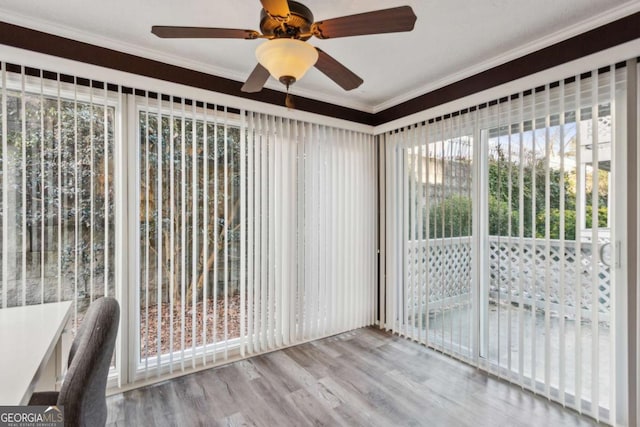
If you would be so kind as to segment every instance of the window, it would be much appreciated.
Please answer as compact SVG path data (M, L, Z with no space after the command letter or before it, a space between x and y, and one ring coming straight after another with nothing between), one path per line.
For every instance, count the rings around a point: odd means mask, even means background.
M211 109L170 101L160 102L160 109L147 100L139 106L138 121L139 137L140 249L140 282L139 295L140 349L139 360L144 365L162 363L160 355L167 355L169 360L184 360L185 354L192 355L227 347L240 337L240 131L237 115L215 107Z
M74 326L79 323L89 303L101 295L114 295L114 211L113 156L116 104L103 85L89 82L84 87L72 82L45 79L29 70L19 68L3 73L6 84L3 91L2 202L2 306L6 307L64 300L75 300Z

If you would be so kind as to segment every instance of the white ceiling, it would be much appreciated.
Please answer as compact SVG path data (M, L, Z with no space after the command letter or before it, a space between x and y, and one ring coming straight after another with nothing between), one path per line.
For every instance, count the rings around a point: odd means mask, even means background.
M408 4L415 10L417 20L414 32L322 40L312 38L310 42L324 50L363 78L365 83L356 90L345 92L320 72L312 68L293 88L292 93L366 111L375 112L434 89L640 10L640 0L307 0L299 0L313 11L315 19L319 20ZM160 39L149 33L152 25L201 26L258 29L260 6L259 0L116 0L108 1L66 0L54 1L32 0L0 0L0 20L165 62L241 81L246 79L256 63L254 49L262 41L234 40L174 40ZM271 78L266 86L280 91L284 88Z

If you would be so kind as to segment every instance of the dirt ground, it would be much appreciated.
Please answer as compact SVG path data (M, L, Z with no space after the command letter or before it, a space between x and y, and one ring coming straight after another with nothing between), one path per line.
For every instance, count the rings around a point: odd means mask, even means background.
M192 305L181 306L180 302L175 302L172 311L170 303L162 303L160 308L155 304L148 307L148 324L146 306L141 307L140 323L141 337L141 358L157 355L158 348L157 337L160 329L161 353L168 353L173 339L173 351L179 351L182 347L187 348L193 345L194 325ZM240 295L229 296L225 313L224 298L218 298L214 307L214 299L208 299L206 306L206 337L207 343L218 342L225 340L225 317L226 319L226 338L238 338L240 334ZM195 304L195 333L197 346L202 345L205 313L203 301ZM159 308L161 318L160 327L158 329L158 314ZM182 331L184 325L184 344L182 340ZM170 318L173 310L173 320Z

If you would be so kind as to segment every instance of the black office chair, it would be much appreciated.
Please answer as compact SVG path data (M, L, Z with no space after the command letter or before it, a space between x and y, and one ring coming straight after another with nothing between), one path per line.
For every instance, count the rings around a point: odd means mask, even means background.
M68 368L60 392L41 392L33 393L28 405L64 405L65 426L105 426L107 417L106 396L106 384L115 344L119 321L119 304L114 298L104 297L96 300L91 304L72 344L69 356Z

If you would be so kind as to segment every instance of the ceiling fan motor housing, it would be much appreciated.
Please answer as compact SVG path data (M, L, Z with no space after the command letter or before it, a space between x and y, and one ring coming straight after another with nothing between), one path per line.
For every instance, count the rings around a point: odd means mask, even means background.
M311 27L314 21L313 15L310 9L300 3L293 1L289 1L290 17L286 22L273 18L263 9L261 10L260 25L261 32L265 35L275 38L293 38L305 41L311 37Z

